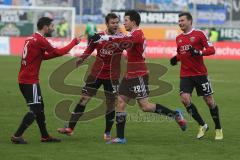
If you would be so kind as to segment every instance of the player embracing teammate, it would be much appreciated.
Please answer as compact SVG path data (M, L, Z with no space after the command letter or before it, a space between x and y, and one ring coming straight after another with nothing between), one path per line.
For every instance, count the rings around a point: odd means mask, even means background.
M124 27L129 33L128 35L120 37L105 35L99 35L97 42L110 41L114 43L120 43L124 41L133 44L128 46L127 50L127 71L125 75L120 84L119 88L118 103L116 109L116 119L117 137L113 139L108 142L109 144L116 143L124 144L126 141L124 133L126 123L126 119L127 113L125 112L125 108L130 99L136 99L142 111L155 113L160 115L164 115L172 118L176 120L176 121L183 131L186 130L186 122L182 115L180 111L174 111L164 106L165 105L150 103L149 100L149 94L148 81L149 75L144 56L145 51L146 43L144 35L142 31L139 27L141 20L141 18L138 12L134 10L129 11L125 12L124 21Z

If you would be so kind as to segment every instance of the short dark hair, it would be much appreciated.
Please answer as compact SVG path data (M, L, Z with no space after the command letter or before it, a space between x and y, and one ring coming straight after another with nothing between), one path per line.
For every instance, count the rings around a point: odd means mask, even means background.
M37 25L37 29L39 30L43 29L43 28L45 25L48 26L50 25L53 20L54 19L52 19L48 17L42 17L38 20Z
M136 25L139 26L141 21L141 19L140 14L136 11L134 10L130 10L125 12L125 16L129 16L131 21L135 21Z
M181 14L180 12L178 16L180 16L178 17L186 16L187 19L193 21L193 20L192 16L190 12L181 12Z
M110 19L120 18L114 13L108 13L106 17L105 18L105 22L108 23Z

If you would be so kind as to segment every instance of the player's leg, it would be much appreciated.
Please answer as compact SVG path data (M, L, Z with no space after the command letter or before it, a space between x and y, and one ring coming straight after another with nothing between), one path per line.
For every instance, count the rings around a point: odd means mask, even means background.
M213 91L210 80L209 80L207 76L201 76L199 81L200 85L197 87L197 91L199 96L203 96L204 101L205 101L209 108L211 116L215 124L215 128L216 134L215 139L218 140L223 139L223 135L220 120L218 106L214 100L213 95Z
M55 138L51 137L48 133L46 126L46 122L45 118L44 107L43 99L41 93L40 85L38 84L33 84L34 99L34 103L29 105L31 111L34 113L36 121L38 125L41 135L41 142L59 142L62 140Z
M75 127L81 116L83 115L87 104L90 100L92 96L84 95L82 95L80 99L78 104L75 106L74 110L71 115L68 126L70 128L71 128L73 131Z
M203 98L208 106L210 111L211 116L215 124L215 133L216 131L215 138L217 140L222 140L223 138L223 133L220 121L219 111L218 109L218 105L216 104L212 95L207 95L209 96L204 96Z
M146 112L153 112L171 117L176 119L182 130L185 130L186 128L186 122L183 118L182 114L180 112L174 111L160 104L154 104L149 102L148 98L149 94L148 81L148 75L143 75L145 76L135 78L133 83L134 83L133 89L132 89L135 95L135 99L136 98L141 109Z
M132 88L133 94L134 94L141 109L145 112L155 112L161 114L162 114L173 117L175 113L175 111L173 111L162 105L158 104L153 104L149 102L148 98L149 94L148 81L148 75L143 75L145 76L135 78L133 82L133 90Z
M97 91L101 85L102 83L100 80L95 78L96 77L88 76L86 83L82 90L82 94L80 98L79 102L75 107L73 112L72 113L67 127L57 129L59 133L69 135L69 136L73 134L73 131L77 123L83 114L85 110L87 104L94 95L96 95Z
M64 128L58 128L57 131L62 134L67 134L65 135L71 136L73 133L73 131L77 123L83 114L85 110L86 106L86 104L90 101L91 97L92 96L82 95L80 98L79 103L75 106L74 110L71 114L71 116L67 125L68 126L64 126Z
M35 115L36 118L35 118L41 133L42 138L50 137L49 136L49 135L47 131L46 126L44 110L44 106L43 99L41 93L40 85L38 84L33 84L33 89L34 101L36 102L29 105L30 109Z
M165 106L164 106L160 104L154 104L149 102L148 97L144 98L137 99L139 106L140 107L142 111L147 112L157 113L158 114L167 116L176 120L176 121L182 130L185 131L187 126L186 120L183 117L182 113L179 111L174 111Z
M210 96L204 96L203 98L208 106L209 107L210 113L215 124L215 129L221 129L221 127L219 115L218 105L216 104L212 95L208 95Z
M26 142L21 137L24 132L33 122L36 119L43 138L49 138L49 136L46 129L45 120L45 116L43 110L43 106L40 88L38 84L20 84L19 86L22 93L28 105L30 110L24 117L18 129L12 137L11 139L13 143L25 144Z
M119 83L118 80L103 80L104 92L105 92L106 102L106 108L105 121L106 127L104 133L104 139L106 140L110 140L111 138L111 134L110 134L112 127L114 123L115 113L115 109L117 101L117 91Z
M187 111L200 126L204 126L205 124L205 123L198 111L196 106L192 103L191 99L191 95L195 85L194 81L189 77L185 77L180 79L180 91L181 101L185 107Z
M27 143L22 137L23 134L28 127L32 124L35 119L35 115L30 109L30 111L26 113L22 120L22 121L19 126L17 130L11 138L11 141L16 144L25 144ZM28 105L29 106L32 102L33 104L33 88L32 84L19 84L19 86L20 90L26 101Z
M190 116L199 124L199 130L197 136L198 139L202 138L205 134L205 133L208 129L208 126L204 121L198 111L196 106L191 102L191 95L190 93L186 93L182 92L181 95L181 100Z
M126 143L125 134L124 135L125 131L126 117L127 113L126 115L125 109L127 102L131 99L128 97L123 95L119 95L118 97L118 101L117 101L118 103L116 109L116 123L117 137L113 139L108 143L119 143L123 144Z
M126 143L125 135L124 133L126 121L126 115L127 115L125 111L126 104L129 102L130 98L134 98L132 92L130 88L131 88L132 84L131 80L129 80L125 78L124 77L120 84L119 89L119 94L117 99L116 116L116 123L117 137L108 142L110 143L108 144L115 143L119 143L123 144Z

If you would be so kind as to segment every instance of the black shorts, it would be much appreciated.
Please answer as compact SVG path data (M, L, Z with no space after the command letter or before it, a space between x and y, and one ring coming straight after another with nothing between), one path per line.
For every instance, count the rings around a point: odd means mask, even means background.
M127 98L138 99L145 98L149 96L148 79L149 78L148 75L138 77L129 79L123 78L120 84L119 89L119 95L123 95L129 97Z
M41 90L39 84L19 84L19 87L21 92L25 99L27 104L29 105L36 104L43 104L43 98L42 100Z
M98 89L103 85L105 96L108 98L115 98L118 92L119 82L118 80L102 79L96 78L90 75L87 79L86 82L86 83L82 90L82 94L86 95L91 97L96 95Z
M197 76L185 77L181 77L180 80L180 94L183 93L188 93L192 94L194 87L196 88L197 95L200 96L207 96L213 94L213 90L210 82L208 78L208 76L204 75L202 76Z

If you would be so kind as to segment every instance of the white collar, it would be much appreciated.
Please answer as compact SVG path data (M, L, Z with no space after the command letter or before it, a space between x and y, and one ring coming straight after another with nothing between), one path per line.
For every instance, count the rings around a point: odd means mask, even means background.
M133 31L128 32L131 34L135 31L137 30L141 30L140 29L138 26L137 28L132 30Z
M38 34L42 36L43 37L44 37L41 33L37 31L36 34Z
M187 35L191 33L193 33L191 32L195 29L193 27L189 32L185 33L183 33L183 35Z

